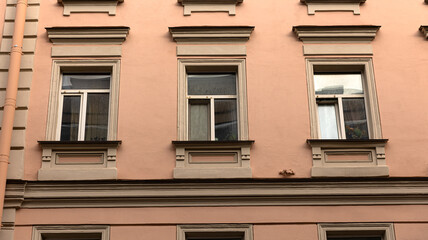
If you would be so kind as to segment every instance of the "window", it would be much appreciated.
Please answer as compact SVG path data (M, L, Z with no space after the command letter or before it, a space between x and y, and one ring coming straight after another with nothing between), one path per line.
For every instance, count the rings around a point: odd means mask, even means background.
M65 226L37 226L33 227L33 235L32 240L109 240L109 226L88 225L74 226L69 226L63 225Z
M244 224L211 224L209 225L181 225L177 226L177 240L238 240L253 240L252 226Z
M249 164L250 147L254 141L248 141L248 132L246 98L245 59L179 59L179 67L178 136L179 140L172 143L176 146L176 167L174 171L174 178L251 178L251 170Z
M393 228L393 224L387 223L327 223L325 224L319 224L318 226L319 240L395 240L394 232Z
M318 58L314 59L307 59L307 66L309 105L311 121L311 137L308 141L312 148L313 159L312 177L328 177L388 176L389 170L386 165L384 147L388 140L382 138L372 62L371 58L331 58L325 59Z
M237 84L236 73L188 73L187 78L187 87L188 111L189 115L188 126L189 131L188 134L189 140L200 140L223 141L238 140L238 102L236 82Z
M361 73L320 73L314 73L314 84L318 113L320 138L325 139L369 139L369 133L367 121L363 83Z
M82 73L73 74L67 73L63 73L61 87L61 109L59 119L59 128L58 132L60 141L107 141L109 103L110 81L111 77L109 73L100 74Z
M47 125L46 141L38 141L43 148L42 161L42 167L39 171L39 180L78 180L101 179L116 179L117 174L116 163L117 146L122 142L116 140L117 132L117 117L118 105L120 60L54 60L50 94L50 100Z

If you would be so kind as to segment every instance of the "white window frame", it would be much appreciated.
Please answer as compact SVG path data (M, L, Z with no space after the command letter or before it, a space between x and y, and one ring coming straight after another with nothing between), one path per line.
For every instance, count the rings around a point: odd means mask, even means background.
M46 140L59 140L60 137L63 96L63 92L73 94L80 94L88 90L70 90L62 91L62 72L75 73L105 72L109 72L111 75L110 81L109 98L108 132L107 136L107 140L116 140L117 136L117 123L119 92L120 60L113 60L53 60L53 68L50 92L48 116L47 125ZM79 140L83 140L81 131L80 129L79 136L80 136ZM81 117L80 127L85 127L82 124L82 115ZM82 112L82 107L86 108L86 105L81 106L81 114ZM84 104L83 98L80 104ZM89 91L94 92L94 89Z
M346 139L346 134L344 114L343 105L343 99L350 98L354 98L363 99L364 101L366 117L368 130L369 140L371 137L371 122L368 118L368 107L367 100L370 97L366 95L366 81L364 76L364 72L360 71L359 73L361 76L362 81L362 85L364 93L362 94L354 94L350 95L340 94L326 94L320 95L315 94L315 101L317 106L317 110L316 114L318 121L318 126L320 125L318 113L318 106L320 105L319 100L321 101L329 99L334 99L335 103L334 103L336 114L337 127L338 135L338 139ZM343 71L336 71L338 75L342 74L346 74L349 72ZM318 129L318 135L321 140L321 126ZM313 76L317 75L314 71ZM334 76L334 73L330 74Z
M76 238L78 239L80 238L85 240L84 234L91 234L96 233L101 235L100 240L110 240L110 227L105 225L61 225L59 226L34 226L32 234L32 240L44 240L43 236L47 234L54 234L60 236L66 236L70 234L77 234L82 235Z
M203 72L230 72L229 69L233 69L236 74L237 80L237 94L234 96L222 96L218 95L214 96L207 96L210 100L216 98L229 98L236 97L237 100L238 140L248 140L248 132L247 99L246 88L245 59L179 59L178 68L179 79L178 86L178 140L186 141L188 138L188 111L189 99L208 99L200 96L195 97L187 95L187 73L190 68L194 73ZM213 122L211 122L211 140L215 140L213 138ZM214 118L214 114L211 114L210 118ZM214 105L210 104L212 109ZM223 66L225 70L221 70Z
M314 87L314 75L316 71L316 68L328 68L338 73L355 72L355 70L361 71L364 91L364 96L366 111L366 115L369 133L369 139L381 139L382 137L379 112L375 82L374 77L372 58L306 58L307 72L307 78L311 127L311 139L321 139L319 122L318 111Z
M111 94L110 89L104 89L61 89L61 94L58 113L59 114L58 119L58 123L57 134L56 138L60 140L61 132L61 127L63 111L63 101L65 96L81 96L80 103L79 124L78 137L78 141L84 141L85 135L86 120L87 106L87 99L88 93L109 93L109 110L110 108L110 96ZM63 79L63 73L61 73L61 86ZM110 119L110 112L108 117ZM111 81L111 75L110 77L110 83ZM107 134L108 137L108 131Z
M351 234L356 237L365 236L375 236L381 237L382 240L395 240L394 228L392 223L323 223L318 225L318 232L319 240L328 240L328 233L332 233L336 235L340 235L342 234L348 236Z
M209 105L210 127L210 139L208 140L215 141L216 141L215 130L215 100L227 100L232 99L236 100L237 117L238 129L238 136L237 140L240 139L239 128L239 118L240 120L239 111L239 106L240 102L239 102L237 73L235 71L235 77L236 77L235 81L236 87L236 91L237 91L235 95L190 95L187 90L188 90L187 86L188 82L186 81L186 97L187 101L186 110L189 114L189 107L191 103L189 103L193 100L207 100L209 101ZM189 138L190 123L188 120L187 125L187 138ZM198 74L201 72L194 72L196 73L191 73L194 74ZM187 73L186 75L186 79L187 81ZM217 73L221 73L223 72L219 72Z

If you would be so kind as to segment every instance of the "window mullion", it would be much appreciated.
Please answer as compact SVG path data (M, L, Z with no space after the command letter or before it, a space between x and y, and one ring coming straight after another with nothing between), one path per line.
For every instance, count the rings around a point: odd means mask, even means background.
M211 131L210 137L212 141L214 141L216 140L215 131L215 113L214 102L214 98L210 97L210 129L211 127L210 133Z
M340 129L339 133L340 135L340 139L346 139L345 125L344 121L343 104L342 100L342 96L337 96L338 103L339 119L339 125L338 125Z
M86 120L87 102L87 96L88 92L84 91L82 94L81 106L81 110L80 112L81 116L80 121L81 119L79 126L79 140L81 141L85 140L85 132Z

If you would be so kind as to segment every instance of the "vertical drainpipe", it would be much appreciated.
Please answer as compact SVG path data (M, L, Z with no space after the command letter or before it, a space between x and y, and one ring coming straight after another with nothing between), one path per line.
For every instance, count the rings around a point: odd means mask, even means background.
M17 94L22 51L22 46L24 35L24 29L26 17L27 4L28 0L18 0L16 6L16 11L12 44L8 74L8 78L6 92L6 96L4 104L3 117L0 134L0 223L2 219L6 186L7 173L13 128Z

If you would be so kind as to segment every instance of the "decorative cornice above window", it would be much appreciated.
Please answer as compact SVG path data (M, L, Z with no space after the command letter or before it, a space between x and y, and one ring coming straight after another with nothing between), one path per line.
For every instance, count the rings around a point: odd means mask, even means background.
M46 28L48 35L49 40L54 44L121 44L125 41L130 29L129 27L123 26L113 26L111 27L48 27Z
M240 42L244 42L248 41L250 36L254 29L254 26L195 26L197 27L189 26L181 26L179 27L170 27L169 30L172 36L174 41L178 43L192 43L196 42L213 43L217 43L221 42L225 43Z
M125 0L57 0L58 2L64 6L64 10L63 15L68 16L72 13L107 13L112 16L116 15L116 7L118 3L121 3Z
M424 37L428 39L428 25L421 25L419 29L419 30L424 36ZM428 0L425 0L427 1L428 1Z
M194 12L227 12L232 16L236 14L236 10L235 9L236 5L243 2L243 0L178 0L178 2L182 4L184 7L184 14L185 16L189 16Z
M300 0L300 1L308 6L308 14L310 15L314 15L316 11L323 12L328 12L351 11L356 15L360 15L360 4L364 3L367 0Z
M292 29L298 38L305 43L321 43L344 42L357 42L366 43L372 41L376 36L376 34L380 28L380 26L372 25L348 25L326 26L304 25L299 26L294 26Z

